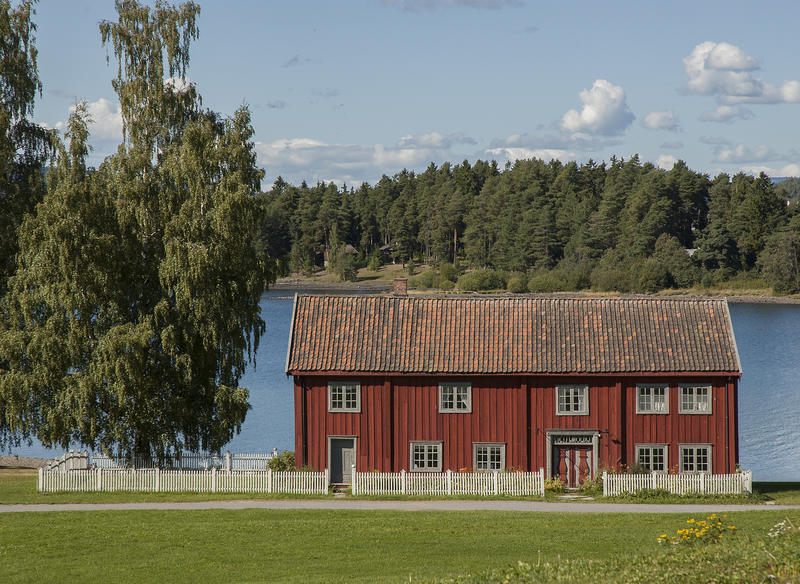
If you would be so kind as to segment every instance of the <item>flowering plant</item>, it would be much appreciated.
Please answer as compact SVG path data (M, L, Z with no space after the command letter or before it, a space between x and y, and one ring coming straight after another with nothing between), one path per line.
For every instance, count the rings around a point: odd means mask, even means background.
M682 545L700 543L717 543L721 540L725 534L734 534L736 530L735 526L727 523L726 519L726 515L719 516L716 514L711 514L703 520L696 520L692 517L686 521L689 527L677 530L676 535L661 534L658 538L658 543L663 544Z

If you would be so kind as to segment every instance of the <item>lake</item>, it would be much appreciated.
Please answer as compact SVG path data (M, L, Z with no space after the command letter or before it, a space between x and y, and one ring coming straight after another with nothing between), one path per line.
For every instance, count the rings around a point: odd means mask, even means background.
M740 467L752 470L756 481L800 481L800 316L800 305L730 303L730 311L741 359L743 374L739 388ZM293 449L293 384L284 372L293 297L293 292L275 290L265 293L261 303L263 317L267 326L256 356L256 367L249 368L240 384L249 389L252 408L240 433L225 448L233 452L263 452L278 449ZM11 452L23 456L50 457L60 455L61 451L49 451L37 443L29 447L15 449Z

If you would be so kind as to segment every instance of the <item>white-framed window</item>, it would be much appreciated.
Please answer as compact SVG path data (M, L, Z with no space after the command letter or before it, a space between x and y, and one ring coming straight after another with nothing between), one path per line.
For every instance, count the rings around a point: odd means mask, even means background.
M471 396L472 392L471 383L467 382L443 382L439 384L439 413L471 413L472 409Z
M642 444L636 446L636 462L640 465L645 467L653 472L667 472L668 468L668 449L666 444Z
M556 415L589 415L589 395L588 386L584 385L568 385L564 386L556 386Z
M680 472L695 473L712 473L712 448L710 444L681 444L679 447L679 459Z
M669 414L669 387L663 384L637 384L636 401L636 414Z
M502 471L505 467L505 444L499 443L474 443L473 467L475 471Z
M712 390L711 385L693 385L688 384L679 386L679 412L683 414L712 414Z
M410 442L410 468L412 472L442 472L442 442Z
M360 412L360 402L361 392L360 383L356 382L329 382L328 387L328 412Z

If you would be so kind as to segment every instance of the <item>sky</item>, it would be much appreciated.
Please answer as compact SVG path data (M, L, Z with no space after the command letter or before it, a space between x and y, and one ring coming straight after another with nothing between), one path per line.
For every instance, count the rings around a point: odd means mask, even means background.
M228 116L244 104L251 108L258 164L265 169L264 190L279 176L292 184L326 182L356 186L407 169L421 172L431 163L494 160L501 164L531 157L583 162L634 156L668 170L680 158L692 169L709 175L765 172L772 176L800 176L800 34L800 2L715 0L657 2L496 0L241 0L225 2L200 0L199 37L192 45L188 77L202 95L204 106ZM62 129L75 102L86 99L93 117L90 164L97 167L121 142L121 114L110 80L117 74L114 59L102 45L97 23L117 17L113 0L40 0L35 18L42 95L35 105L34 120L49 127Z

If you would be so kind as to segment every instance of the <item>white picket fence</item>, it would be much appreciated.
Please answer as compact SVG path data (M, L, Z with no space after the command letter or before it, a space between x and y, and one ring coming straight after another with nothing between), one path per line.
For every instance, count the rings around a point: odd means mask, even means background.
M182 452L161 469L208 470L215 468L229 471L250 470L266 470L269 460L279 455L275 448L271 453L232 453L228 451L223 454L198 453L194 452ZM157 466L154 460L148 457L135 456L129 461L119 457L113 457L102 454L85 451L70 451L46 465L48 469L70 470L94 468L115 469L126 469L130 468L145 469L153 469Z
M296 471L274 472L270 469L264 470L222 471L215 468L208 470L163 470L158 468L142 469L98 468L91 469L65 470L40 468L38 475L38 491L43 492L70 491L104 491L181 492L248 493L327 494L330 482L328 471L316 472L304 472Z
M525 496L530 495L544 496L544 471L515 473L507 472L455 473L449 470L442 473L421 473L401 471L397 473L359 472L353 466L351 488L353 495L427 495L435 496L464 495L482 496L503 495Z
M752 493L752 471L743 471L738 473L717 475L713 474L695 473L667 474L661 473L639 474L615 474L603 473L603 496L616 496L626 493L634 493L642 489L664 489L673 494L685 495L690 494L703 494L728 495Z

